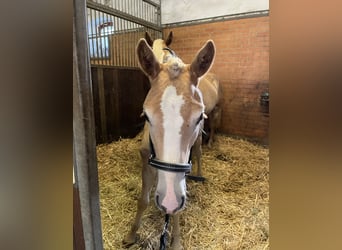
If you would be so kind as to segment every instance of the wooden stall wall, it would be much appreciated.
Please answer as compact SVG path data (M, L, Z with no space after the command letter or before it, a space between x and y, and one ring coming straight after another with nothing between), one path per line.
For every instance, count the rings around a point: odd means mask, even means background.
M232 135L236 135L258 140L263 143L268 143L268 135L269 117L264 107L260 105L260 97L263 93L268 92L269 84L269 16L222 21L194 25L166 27L163 32L165 38L172 29L174 38L170 46L186 63L190 63L198 50L199 50L209 38L215 41L217 52L214 64L211 70L219 76L224 92L224 97L222 117L222 121L220 132Z
M144 119L140 117L142 110L143 102L150 87L149 81L141 71L139 68L126 68L91 66L93 89L94 109L96 133L96 143L104 143L119 139L121 137L133 137L137 135L143 127Z

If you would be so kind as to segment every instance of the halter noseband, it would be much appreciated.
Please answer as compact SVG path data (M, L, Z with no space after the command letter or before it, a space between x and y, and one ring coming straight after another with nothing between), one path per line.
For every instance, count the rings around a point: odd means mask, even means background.
M155 153L154 147L152 142L151 137L149 139L151 155L148 161L149 165L158 169L171 172L182 172L186 173L186 174L191 172L192 165L191 160L191 152L190 154L189 161L190 162L181 164L179 163L171 163L160 161L155 159L156 154Z

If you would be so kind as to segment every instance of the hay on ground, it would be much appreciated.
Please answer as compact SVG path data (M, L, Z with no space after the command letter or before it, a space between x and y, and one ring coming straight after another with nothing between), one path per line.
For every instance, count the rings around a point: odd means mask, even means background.
M222 135L218 135L212 149L203 146L203 155L202 172L207 181L200 183L188 180L187 185L188 195L186 208L181 212L181 232L184 249L256 249L269 249L269 155L268 148L240 139L236 139ZM132 139L124 139L108 144L99 145L97 149L103 240L105 249L123 249L122 240L128 232L137 208L137 201L140 194L141 184L141 164L138 150L141 142L141 134ZM151 193L151 202L143 217L142 224L139 230L140 240L128 249L130 250L145 249L159 249L159 239L164 220L164 214L156 208L153 199L153 193ZM172 225L168 229L172 234Z

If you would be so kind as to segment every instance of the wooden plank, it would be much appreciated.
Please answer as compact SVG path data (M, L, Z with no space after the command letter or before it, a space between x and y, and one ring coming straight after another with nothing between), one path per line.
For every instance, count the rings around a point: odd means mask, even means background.
M73 136L74 162L76 182L79 189L79 193L85 249L90 250L103 250L99 197L99 192L97 166L95 132L94 115L92 93L92 88L90 74L90 65L88 51L86 20L86 5L85 0L73 0L73 19L73 115Z
M104 141L102 136L101 117L99 105L99 94L98 85L97 72L97 68L95 67L91 67L92 83L93 96L94 112L95 126L96 142L99 143L103 143Z
M105 90L103 72L103 68L97 68L97 76L98 84L99 104L100 113L101 129L101 136L104 142L108 140L107 125L106 107L105 102L106 104L105 94Z
M120 94L119 96L118 82L117 75L120 70L113 68L104 68L103 72L104 72L103 76L106 84L105 87L105 95L106 101L105 99L107 110L106 108L107 126L108 140L105 142L109 142L117 139L120 137L120 120L119 116L120 112L119 104L119 100Z
M120 112L120 100L121 92L119 82L119 73L121 70L116 69L114 70L113 71L113 97L115 97L113 100L112 104L113 106L113 111L115 115L115 122L114 127L118 128L117 129L116 133L117 133L119 137L121 133L121 129Z

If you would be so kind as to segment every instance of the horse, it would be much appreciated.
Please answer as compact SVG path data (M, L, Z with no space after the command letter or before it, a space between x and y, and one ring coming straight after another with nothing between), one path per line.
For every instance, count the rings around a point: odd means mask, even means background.
M138 201L136 214L130 230L123 240L123 245L127 247L135 243L138 239L137 232L141 223L142 216L149 203L151 190L156 180L155 196L155 205L167 215L173 215L172 249L182 249L180 237L180 227L179 222L180 212L184 209L186 202L186 174L191 171L190 152L192 147L200 133L204 118L205 108L202 95L198 87L199 79L208 72L212 65L215 55L215 46L213 40L208 40L203 47L199 50L191 64L184 64L180 58L174 57L164 63L160 63L145 39L141 37L136 48L136 52L140 68L149 79L151 86L143 105L143 115L146 120L140 151L142 162L142 190Z
M216 75L212 73L208 73L200 79L198 87L202 94L204 102L205 108L205 112L207 120L208 120L207 124L209 128L209 132L208 147L211 148L213 143L215 139L215 131L219 128L221 121L221 117L222 109L221 105L222 99L222 88ZM165 40L161 39L157 39L153 40L147 31L145 34L145 38L149 45L151 46L156 57L159 61L161 63L165 62L174 56L175 56L175 52L168 47L172 43L173 37L173 33L171 30L169 34ZM193 149L197 164L197 176L202 176L201 166L202 144L202 135L199 135ZM204 131L204 127L202 130Z

